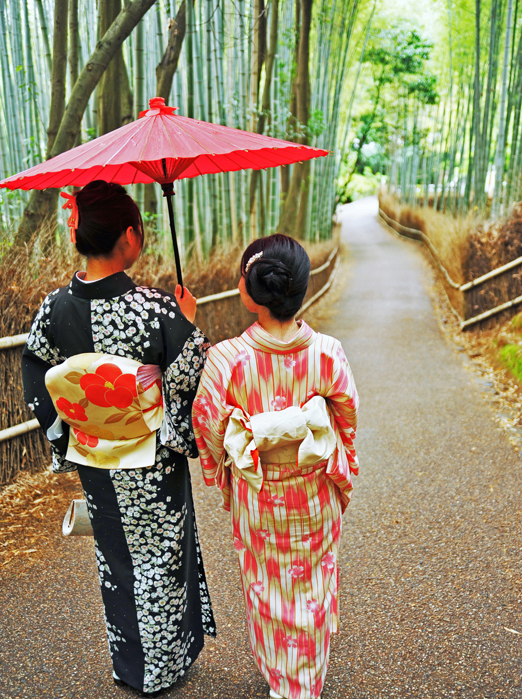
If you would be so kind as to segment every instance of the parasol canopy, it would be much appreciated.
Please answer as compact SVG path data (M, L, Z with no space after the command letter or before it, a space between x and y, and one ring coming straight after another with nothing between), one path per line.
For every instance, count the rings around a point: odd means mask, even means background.
M173 184L176 180L207 174L252 169L256 170L290 164L328 155L328 151L177 115L175 107L166 106L163 98L156 97L149 100L149 109L140 113L139 119L26 170L0 181L0 187L11 189L42 189L72 186L82 187L94 180L102 180L123 185L156 182L160 184L167 199L178 281L183 289L181 266L176 236L172 202Z
M175 113L176 107L165 106L163 98L152 98L149 103L150 108L140 114L139 119L22 172L0 181L0 187L27 190L65 187L71 185L81 187L96 179L122 184L153 183L167 184L179 179L192 178L200 175L249 169L260 169L293 163L327 155L328 151L181 116Z

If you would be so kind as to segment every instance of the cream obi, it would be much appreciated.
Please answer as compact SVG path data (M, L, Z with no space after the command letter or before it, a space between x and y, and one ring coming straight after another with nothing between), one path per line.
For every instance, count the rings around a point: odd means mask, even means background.
M161 373L158 366L144 365L132 359L97 353L87 353L73 356L47 371L45 378L46 385L58 414L58 419L48 432L49 439L61 435L60 419L70 425L69 441L66 459L78 464L107 469L124 469L150 466L155 463L156 443L156 430L161 427L163 420L163 405L161 389Z
M280 411L266 412L248 417L241 408L235 408L230 416L225 434L224 445L229 458L225 465L230 466L232 462L242 476L258 493L261 489L263 481L262 463L269 464L296 463L296 468L306 468L328 460L335 450L336 446L335 434L332 428L325 399L320 396L315 396L301 407L294 406Z

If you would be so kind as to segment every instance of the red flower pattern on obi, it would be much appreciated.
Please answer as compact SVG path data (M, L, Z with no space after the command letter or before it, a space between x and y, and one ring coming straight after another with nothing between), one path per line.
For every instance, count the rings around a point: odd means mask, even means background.
M234 538L234 546L237 551L242 551L246 549L246 548L242 541L238 538Z
M80 381L80 385L85 394L86 398L92 403L100 407L113 407L124 409L130 406L137 395L136 388L136 377L132 374L123 374L119 367L113 364L106 363L101 365L97 368L95 373L88 373L83 376Z
M85 433L75 428L73 428L74 433L79 443L86 446L91 447L95 447L99 444L99 439L94 436L85 434Z
M307 610L312 613L316 613L320 608L320 607L319 603L315 600L307 600Z
M260 594L265 590L265 588L261 581L258 581L251 584L250 587L253 591L254 592L259 595Z
M80 404L76 403L72 403L65 398L60 396L56 402L56 406L58 410L64 413L71 420L82 421L87 421L88 419L85 413L84 409Z

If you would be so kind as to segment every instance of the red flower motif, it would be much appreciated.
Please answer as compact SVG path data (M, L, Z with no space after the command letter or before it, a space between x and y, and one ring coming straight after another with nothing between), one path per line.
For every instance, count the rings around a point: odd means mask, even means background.
M320 607L319 603L315 600L307 600L307 610L312 613L313 613L317 612L320 608Z
M296 361L294 360L292 355L286 355L284 361L284 365L287 370L292 370L295 365L296 365Z
M330 571L333 571L335 567L335 556L332 552L328 552L322 559L322 565Z
M95 447L99 444L99 439L94 436L85 434L85 433L75 428L73 428L74 433L79 443L89 447Z
M84 409L80 404L76 403L72 403L63 397L60 397L56 402L56 406L58 410L64 413L70 420L83 421L87 421L88 419L85 413Z
M289 648L297 648L298 644L297 639L293 638L289 635L287 635L284 639L285 645Z
M242 541L238 538L234 538L234 546L237 551L242 551L246 549L246 548Z
M271 407L276 411L282 410L286 408L286 406L287 402L285 397L280 395L277 395L270 403Z
M295 564L288 570L289 575L290 574L295 580L295 578L299 578L304 576L304 566Z
M137 395L136 388L136 377L132 374L123 374L121 370L114 364L107 363L99 366L94 374L88 373L83 376L80 381L80 386L84 390L86 398L92 403L100 407L114 407L122 409L129 407Z
M237 354L235 358L235 362L237 366L238 365L244 366L249 363L251 358L247 351L243 350Z

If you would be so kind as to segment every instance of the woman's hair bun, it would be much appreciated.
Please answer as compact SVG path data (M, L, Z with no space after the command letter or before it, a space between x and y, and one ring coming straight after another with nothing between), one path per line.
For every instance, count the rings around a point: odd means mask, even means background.
M143 245L143 224L140 212L135 202L121 185L100 180L95 180L87 185L75 195L79 214L78 229L76 233L76 246L81 255L96 257L110 255L121 235L131 226L140 236Z
M241 271L245 279L246 291L256 304L267 307L275 318L282 321L288 320L295 316L301 306L308 287L310 268L310 260L304 248L293 238L278 234L255 240L244 252L241 263Z

